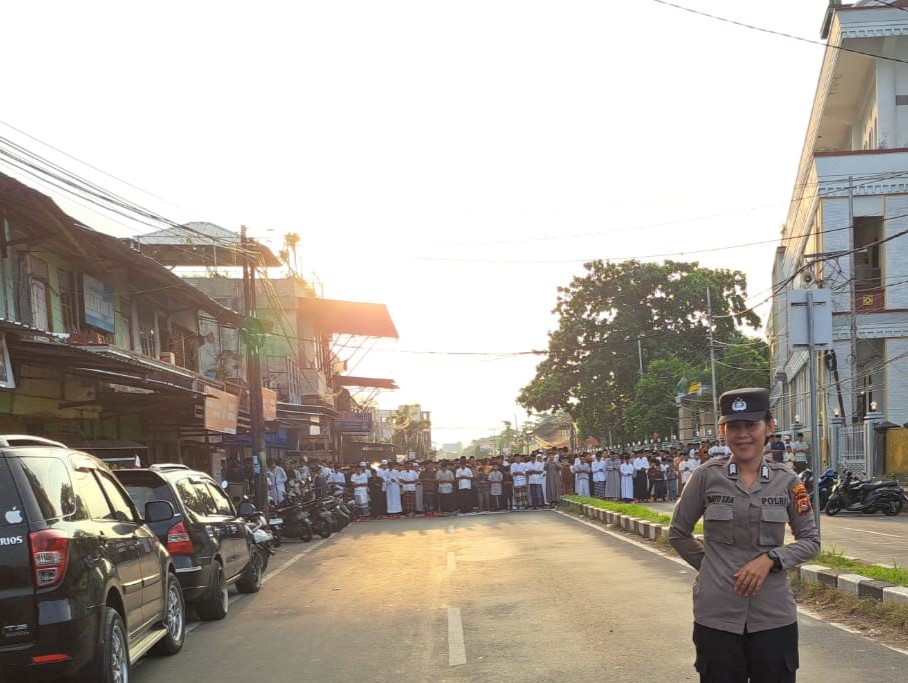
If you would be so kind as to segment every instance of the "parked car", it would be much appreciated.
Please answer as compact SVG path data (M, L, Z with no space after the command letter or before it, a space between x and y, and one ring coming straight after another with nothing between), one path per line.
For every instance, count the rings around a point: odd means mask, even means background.
M181 465L161 464L147 468L117 470L115 474L139 506L155 500L169 501L176 511L172 520L155 522L149 525L172 556L185 600L194 604L199 617L204 620L224 619L229 609L228 589L233 584L242 593L254 593L260 589L265 561L243 518L239 516L230 499L208 474Z
M128 682L131 664L149 651L173 655L182 649L185 632L185 605L173 561L146 523L169 524L175 513L169 502L152 501L142 507L144 518L106 465L93 456L69 449L61 443L29 436L0 436L0 681L41 681L65 677L92 683Z

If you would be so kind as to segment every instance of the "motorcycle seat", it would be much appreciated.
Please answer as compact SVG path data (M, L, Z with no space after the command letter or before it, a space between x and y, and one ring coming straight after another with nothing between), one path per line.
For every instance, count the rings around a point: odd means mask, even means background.
M893 481L889 482L881 481L882 482L868 482L863 484L863 488L866 490L873 490L881 488L898 487L898 483Z

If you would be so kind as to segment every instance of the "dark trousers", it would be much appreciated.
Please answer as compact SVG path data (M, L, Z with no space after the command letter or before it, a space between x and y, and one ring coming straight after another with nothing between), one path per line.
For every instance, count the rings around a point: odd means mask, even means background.
M437 508L437 495L436 491L432 491L424 490L423 499L424 507L426 512L435 512Z
M798 634L797 623L782 627L753 633L738 634L710 628L694 623L693 639L696 649L696 660L695 667L700 676L700 683L795 683L798 665Z
M386 514L387 506L386 497L386 493L378 489L372 496L373 510L373 514L376 516L382 516Z
M473 509L475 496L472 489L458 489L457 494L458 508L461 513L470 513Z

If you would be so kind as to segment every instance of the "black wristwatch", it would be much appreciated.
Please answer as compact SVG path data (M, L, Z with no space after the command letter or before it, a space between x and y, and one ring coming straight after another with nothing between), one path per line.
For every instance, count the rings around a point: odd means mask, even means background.
M782 570L783 566L780 558L777 552L773 549L766 553L769 558L773 560L773 565L772 572L778 572Z

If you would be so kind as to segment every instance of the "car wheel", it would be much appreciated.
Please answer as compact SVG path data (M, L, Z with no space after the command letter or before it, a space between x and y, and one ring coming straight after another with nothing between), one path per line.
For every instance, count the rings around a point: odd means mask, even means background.
M313 537L313 530L311 524L307 522L301 523L300 534L300 539L304 542L310 542Z
M236 582L237 590L241 593L256 593L261 589L264 570L263 565L263 556L261 551L257 548L253 548L249 564L243 571L243 576Z
M122 619L116 610L105 606L101 614L101 639L97 657L88 665L83 670L77 680L83 683L128 683L130 672L127 633Z
M204 597L195 604L199 617L203 620L221 620L227 615L229 602L228 589L222 566L218 560L212 562L209 588Z
M163 616L163 624L166 630L167 634L155 644L152 651L157 654L172 655L180 652L183 646L185 635L185 605L181 587L177 578L174 574L168 572L167 587L165 601L165 612Z

